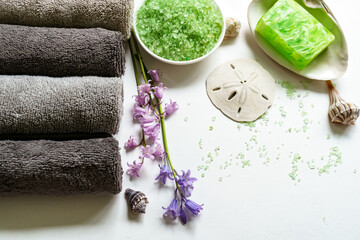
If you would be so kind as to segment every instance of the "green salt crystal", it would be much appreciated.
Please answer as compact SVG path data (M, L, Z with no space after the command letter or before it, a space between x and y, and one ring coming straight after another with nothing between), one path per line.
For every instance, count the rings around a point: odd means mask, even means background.
M285 107L281 106L279 109L282 117L286 117L287 113L283 108Z
M203 149L203 141L201 138L198 143L200 149Z
M211 51L218 41L224 24L223 18L219 9L213 0L145 0L144 4L140 7L136 15L136 27L140 38L145 45L155 54L166 59L177 61L186 61L198 58L206 54Z
M255 29L258 33L274 46L276 49L298 69L303 69L331 43L335 38L333 34L327 29L315 18L297 3L292 0L279 0L265 13L259 21Z
M283 81L280 83L281 87L282 87L286 89L286 93L287 95L290 99L294 99L296 90L296 87L289 82L287 81Z

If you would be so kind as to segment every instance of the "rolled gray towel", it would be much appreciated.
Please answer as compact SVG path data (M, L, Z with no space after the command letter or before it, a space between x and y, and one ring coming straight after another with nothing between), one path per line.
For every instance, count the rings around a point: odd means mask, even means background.
M14 76L0 75L0 135L25 134L44 134L67 133L100 133L117 134L123 109L123 86L121 78L79 77L57 78L31 76Z
M55 0L0 0L0 23L31 26L48 27L84 28L94 28L98 27L122 32L126 38L130 38L130 30L132 25L133 19L134 0Z
M116 194L120 192L122 187L122 174L121 159L117 140L110 136L101 138L94 138L79 140L36 140L22 141L10 140L0 141L0 195L20 195L24 194L57 195L84 194L102 194L107 193Z
M125 66L125 54L123 36L120 32L97 28L91 29L42 28L2 24L0 24L0 74L15 75L35 75L59 77L68 76L93 76L116 77L123 75Z

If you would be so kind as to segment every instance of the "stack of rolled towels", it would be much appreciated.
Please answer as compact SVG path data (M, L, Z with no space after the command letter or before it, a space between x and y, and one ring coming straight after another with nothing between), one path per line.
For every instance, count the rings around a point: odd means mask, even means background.
M125 57L124 42L129 38L132 24L134 0L0 0L0 195L37 194L50 194L54 195L120 193L122 186L122 169L118 143L112 135L118 133L123 106L123 86L121 77L125 69Z

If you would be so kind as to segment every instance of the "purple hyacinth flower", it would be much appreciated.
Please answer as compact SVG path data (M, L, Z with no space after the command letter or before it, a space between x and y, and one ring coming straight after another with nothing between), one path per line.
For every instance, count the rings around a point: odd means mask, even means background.
M161 74L159 70L155 69L156 70L149 70L148 73L149 74L151 78L155 83L160 81L160 76Z
M146 115L139 118L138 119L141 124L142 129L143 129L146 136L147 136L154 142L157 138L159 134L160 130L160 120L158 116L154 115Z
M157 176L155 180L159 180L160 179L164 185L165 183L166 185L166 181L167 179L174 180L173 176L172 178L172 172L168 166L169 165L164 164L162 167L159 165L160 170L160 174Z
M182 207L179 209L179 215L180 219L184 225L185 224L187 223L187 216L185 212Z
M177 208L178 208L178 201L175 199L173 199L169 206L166 208L163 207L164 211L165 210L167 211L162 215L166 216L173 217L171 218L176 219L179 215Z
M148 145L144 146L146 147L142 146L141 147L141 153L139 157L140 159L143 158L147 158L153 160L155 159L154 154L153 156L154 151L155 150Z
M129 168L126 173L130 175L130 177L134 177L136 175L137 177L141 177L139 176L139 172L142 166L142 163L136 163L136 161L133 161L133 164L131 164L127 163L127 164Z
M161 83L157 86L153 87L154 93L154 94L158 99L162 99L163 98L163 94L164 90L168 89L167 87L163 87L163 83Z
M182 170L182 174L180 177L178 173L177 172L178 177L179 177L177 181L181 190L182 194L186 197L192 196L191 195L191 193L194 188L193 185L193 183L198 179L191 177L190 176L191 173L189 169L186 173Z
M191 200L187 199L185 199L185 205L187 209L195 215L199 215L197 214L200 213L201 210L203 210L202 206L204 206L202 205L204 204L200 205Z
M139 94L137 95L135 95L135 99L136 103L140 105L141 106L146 106L148 104L149 100L149 96L148 94L143 92L139 92Z
M130 136L127 142L125 142L124 147L126 150L130 150L135 148L139 145L138 144L135 139L134 136Z
M151 90L151 85L149 84L145 84L138 86L138 91L144 93L149 93Z
M158 159L162 160L164 156L164 150L161 144L157 143L156 142L154 147L153 145L153 156Z
M146 109L142 107L137 104L135 104L132 110L134 120L135 119L139 119L141 117L145 116L147 114L147 110Z
M179 109L179 105L175 102L173 102L170 98L170 102L168 105L166 102L165 107L165 115L168 116L169 116Z

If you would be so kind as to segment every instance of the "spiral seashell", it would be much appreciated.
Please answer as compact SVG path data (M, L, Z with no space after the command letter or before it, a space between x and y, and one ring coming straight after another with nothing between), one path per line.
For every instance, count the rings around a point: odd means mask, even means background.
M327 81L327 85L329 89L330 104L329 109L329 117L331 121L331 122L344 124L345 125L355 125L355 123L360 113L360 109L354 104L345 102L342 98L339 93L333 85L331 81Z
M127 200L128 205L133 213L137 214L140 213L145 213L146 204L148 203L148 200L144 193L143 193L139 191L135 191L129 188L125 190L125 197Z
M226 20L226 28L225 33L224 40L236 37L239 34L241 25L240 21L238 19L230 17L227 17Z

